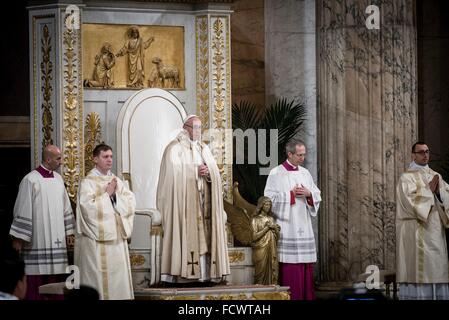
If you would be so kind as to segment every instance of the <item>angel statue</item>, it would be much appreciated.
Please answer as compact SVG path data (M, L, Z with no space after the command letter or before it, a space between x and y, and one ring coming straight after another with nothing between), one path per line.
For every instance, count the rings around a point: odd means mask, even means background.
M277 246L277 240L279 239L280 227L275 221L271 211L272 203L269 197L260 197L256 209L249 215L248 211L234 206L232 210L226 210L231 225L231 229L236 239L244 245L251 245L252 249L252 257L255 268L254 283L267 285L274 284L278 284L278 269Z

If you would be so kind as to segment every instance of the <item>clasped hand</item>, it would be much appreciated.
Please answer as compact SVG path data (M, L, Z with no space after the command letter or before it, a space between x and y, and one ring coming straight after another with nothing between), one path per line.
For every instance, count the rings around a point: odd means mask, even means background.
M429 181L429 186L433 194L434 193L438 193L439 180L439 176L437 175L436 174L430 182Z
M311 192L305 187L301 184L301 186L296 185L292 190L295 196L298 197L306 197L306 198L311 196Z
M116 191L117 185L117 179L114 177L108 184L106 188L106 192L108 193L110 197L114 195Z
M200 176L207 176L209 175L209 171L207 165L203 164L198 167L198 172Z

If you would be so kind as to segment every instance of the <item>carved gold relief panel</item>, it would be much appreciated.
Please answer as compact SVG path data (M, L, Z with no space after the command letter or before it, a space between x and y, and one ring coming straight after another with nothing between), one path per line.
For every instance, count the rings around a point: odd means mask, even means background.
M184 26L157 26L106 24L82 24L83 48L83 84L85 88L110 89L140 89L144 88L185 89L184 40Z

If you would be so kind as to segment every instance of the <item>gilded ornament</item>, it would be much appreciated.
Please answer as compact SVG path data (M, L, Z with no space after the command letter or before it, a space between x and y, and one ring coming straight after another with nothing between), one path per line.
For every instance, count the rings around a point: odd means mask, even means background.
M245 253L241 251L229 251L228 254L230 263L243 262L245 259Z
M101 143L101 126L99 114L95 112L91 112L91 113L87 115L85 123L85 141L86 141L84 150L85 154L85 175L94 167L93 156L93 150L97 145Z
M131 267L136 267L144 265L145 261L145 259L143 255L137 254L132 254L131 253L130 258Z
M50 54L52 49L51 44L51 38L49 32L48 26L45 24L43 28L43 37L41 41L42 61L40 65L41 69L41 74L42 85L41 90L43 98L42 107L42 131L43 135L42 140L42 150L48 145L53 144L52 134L53 130L52 115L52 100L51 102L53 88L51 86L53 66L51 60Z
M82 110L81 102L78 97L78 90L81 90L78 86L79 79L78 78L79 73L77 64L79 53L79 35L77 30L66 29L64 32L64 55L63 74L65 83L63 91L63 140L63 155L64 161L63 174L64 180L67 185L67 191L72 202L76 202L76 195L80 178L81 167L80 154L80 147L83 138L80 132L82 130L79 121Z

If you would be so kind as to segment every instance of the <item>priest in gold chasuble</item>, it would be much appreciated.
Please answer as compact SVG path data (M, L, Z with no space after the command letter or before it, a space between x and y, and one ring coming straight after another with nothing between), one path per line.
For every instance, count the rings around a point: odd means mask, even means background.
M131 237L136 203L134 195L120 179L111 173L112 161L112 149L106 145L99 145L94 150L93 154L96 165L81 182L78 194L76 223L78 228L75 240L75 262L80 272L80 283L94 288L99 292L101 300L121 300L134 298L132 282L130 261L128 247L128 241Z
M399 298L405 300L424 300L449 299L448 259L445 232L445 228L449 228L449 186L442 178L440 174L429 168L429 149L425 143L419 142L412 147L413 161L406 172L401 175L397 188L396 233L396 251L397 271L396 278L399 285Z

